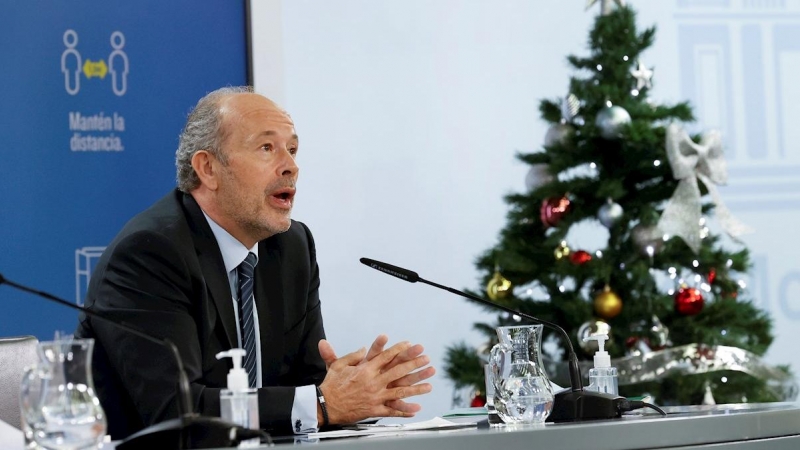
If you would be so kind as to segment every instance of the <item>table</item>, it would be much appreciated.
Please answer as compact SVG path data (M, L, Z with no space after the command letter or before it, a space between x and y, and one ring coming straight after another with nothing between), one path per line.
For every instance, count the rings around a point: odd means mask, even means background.
M494 450L517 449L590 449L597 450L654 448L709 449L759 450L764 449L800 449L800 403L768 403L764 404L746 404L670 407L662 408L669 414L665 417L650 412L640 415L627 415L620 419L534 426L500 427L483 429L472 428L443 431L410 431L401 435L325 440L313 443L295 442L316 447L322 450L364 449L387 450L428 449L447 450L488 449ZM286 445L278 443L279 448Z

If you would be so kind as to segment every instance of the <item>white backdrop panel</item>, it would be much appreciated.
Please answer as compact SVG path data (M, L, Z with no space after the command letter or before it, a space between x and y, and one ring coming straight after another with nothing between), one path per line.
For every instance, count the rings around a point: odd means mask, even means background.
M503 195L524 189L525 166L514 159L514 152L538 149L547 128L538 118L538 100L565 95L571 73L565 59L568 54L582 54L595 11L583 12L583 0L557 1L506 0L499 2L444 0L369 1L252 0L254 75L256 89L281 102L294 118L302 144L299 159L301 170L295 218L308 224L315 234L321 271L323 308L328 336L341 354L369 344L378 333L386 332L393 341L405 339L424 344L439 372L433 380L434 392L420 400L424 408L419 418L436 416L450 407L452 388L442 372L445 347L462 339L477 346L484 342L471 323L493 317L451 295L426 286L404 283L363 267L357 260L364 255L415 270L426 278L458 288L480 288L473 260L493 244L506 219ZM727 135L732 185L723 191L736 215L759 231L746 239L758 264L749 280L750 293L775 317L777 339L768 360L800 366L789 332L800 320L798 247L785 227L800 217L796 126L800 113L792 99L800 98L795 76L800 48L787 42L800 42L800 4L796 1L633 1L641 27L658 24L657 42L645 56L645 63L657 67L653 98L660 102L694 101L699 122L694 131L717 126Z

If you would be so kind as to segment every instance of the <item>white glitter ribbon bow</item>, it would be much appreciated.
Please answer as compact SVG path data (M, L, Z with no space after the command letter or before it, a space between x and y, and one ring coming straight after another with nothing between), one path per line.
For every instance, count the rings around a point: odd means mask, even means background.
M693 142L685 130L676 124L670 124L666 131L666 150L674 178L680 182L678 186L663 212L658 224L658 232L682 238L696 254L701 247L700 222L702 215L701 195L697 179L701 180L706 187L715 206L714 212L717 219L727 234L737 241L740 235L752 231L749 227L739 222L725 205L716 186L727 184L727 164L723 156L721 137L717 131L711 131L704 134L699 145Z

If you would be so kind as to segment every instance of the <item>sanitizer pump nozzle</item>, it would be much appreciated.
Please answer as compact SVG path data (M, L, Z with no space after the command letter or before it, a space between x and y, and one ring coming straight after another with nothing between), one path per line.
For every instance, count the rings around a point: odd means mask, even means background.
M260 429L258 398L257 390L249 386L248 372L242 367L242 359L247 352L243 349L235 348L217 354L215 358L220 359L230 357L233 363L233 367L227 375L227 388L220 391L220 409L222 418L247 428ZM244 442L239 446L258 446L260 441L258 438Z
M242 368L242 359L247 352L243 349L235 348L227 351L219 352L216 356L217 359L221 359L226 357L230 357L234 366L229 372L227 376L227 388L234 392L241 392L246 391L249 387L248 375L245 369Z
M596 340L598 344L599 349L594 356L594 366L589 372L589 380L590 384L586 389L597 391L614 395L618 395L618 386L617 369L611 366L611 361L609 353L605 349L605 344L609 337L607 334L595 334L584 339L584 341Z
M608 352L604 348L606 342L609 338L607 334L595 334L583 339L587 342L593 340L597 341L599 349L594 356L594 368L605 368L610 367L610 356Z

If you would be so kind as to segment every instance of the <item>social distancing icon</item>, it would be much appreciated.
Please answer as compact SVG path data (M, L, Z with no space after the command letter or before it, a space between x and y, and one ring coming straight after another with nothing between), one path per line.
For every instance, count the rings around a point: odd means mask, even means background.
M112 78L112 88L115 94L119 96L124 95L127 89L127 77L129 69L128 57L122 50L125 44L125 39L123 34L119 31L115 31L110 38L110 42L113 49L108 59L109 61L108 67Z
M62 37L66 48L62 54L61 61L61 70L64 75L65 89L70 95L75 95L80 91L81 73L88 81L95 77L104 80L109 73L112 91L118 96L123 96L127 90L127 82L129 71L129 61L127 55L123 50L125 43L124 34L120 31L114 31L109 38L112 49L107 61L103 59L92 60L88 58L84 60L77 49L78 41L78 35L76 31L68 28Z
M75 48L78 42L78 38L77 33L73 30L69 29L64 32L63 39L66 49L62 54L61 63L61 69L64 75L65 81L65 89L71 95L77 94L80 89L81 57L79 53Z

